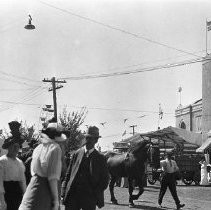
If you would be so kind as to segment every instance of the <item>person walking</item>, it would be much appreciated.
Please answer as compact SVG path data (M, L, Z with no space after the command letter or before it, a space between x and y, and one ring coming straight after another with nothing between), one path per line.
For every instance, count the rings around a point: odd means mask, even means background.
M159 194L158 203L159 207L163 208L162 207L162 201L166 191L168 187L176 204L177 209L180 209L186 205L184 204L180 204L180 201L177 194L176 187L176 181L175 172L179 171L179 169L175 160L172 159L172 154L173 156L172 150L171 152L167 152L166 159L165 159L159 162L163 171L163 176L161 182L161 186Z
M32 155L31 168L31 173L32 177L24 195L19 210L59 210L59 196L58 183L60 179L62 167L62 152L61 148L57 142L65 141L66 139L62 137L62 133L58 131L57 127L49 127L42 130L40 140L41 143L35 148Z
M203 156L200 161L199 163L201 166L201 178L200 185L206 186L209 185L208 178L208 173L207 169L208 163L205 158L204 156Z
M97 205L101 209L104 205L104 191L107 187L109 178L108 170L105 158L102 154L95 149L95 145L100 137L99 133L99 129L95 126L90 126L87 130L85 137L85 145L77 150L73 155L70 161L65 178L63 184L62 191L61 195L65 206L65 210L95 210Z

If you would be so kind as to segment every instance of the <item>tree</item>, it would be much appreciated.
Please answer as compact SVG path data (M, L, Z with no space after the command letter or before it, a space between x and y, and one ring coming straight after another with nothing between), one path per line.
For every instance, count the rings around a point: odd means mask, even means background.
M40 135L36 132L35 128L35 125L29 126L26 122L25 120L25 122L21 121L20 124L21 124L19 129L18 129L20 133L22 139L27 142L30 143L32 141L37 141L38 139L38 135ZM4 140L7 138L12 135L14 136L14 134L12 132L11 127L9 133L8 130L4 128L4 130L1 130L1 135ZM15 122L14 120L13 122Z
M84 143L82 142L84 138L83 134L79 128L82 124L83 124L88 112L86 108L84 107L79 111L74 112L68 113L68 112L66 108L64 108L62 112L59 116L59 120L62 126L63 127L68 138L67 149L68 153L69 152L77 149Z
M36 143L38 140L39 134L40 133L36 132L35 127L35 125L29 126L26 122L25 120L25 122L21 121L21 125L20 130L22 136L24 140L30 144L30 145Z

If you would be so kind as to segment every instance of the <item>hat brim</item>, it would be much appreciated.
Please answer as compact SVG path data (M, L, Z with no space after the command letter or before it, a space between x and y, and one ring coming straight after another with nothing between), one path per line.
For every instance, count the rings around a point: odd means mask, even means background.
M9 138L10 139L6 139L3 144L2 147L4 149L8 149L11 145L16 143L20 145L21 148L22 146L22 142L21 141L17 141L17 139Z

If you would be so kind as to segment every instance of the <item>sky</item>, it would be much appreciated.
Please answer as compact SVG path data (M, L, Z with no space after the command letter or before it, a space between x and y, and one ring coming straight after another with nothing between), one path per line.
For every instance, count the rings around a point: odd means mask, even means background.
M0 7L0 124L0 128L8 130L8 124L11 120L26 121L28 125L35 124L37 128L42 127L40 117L51 117L50 113L46 114L42 109L47 104L53 104L52 91L48 91L52 84L42 82L43 78L50 79L54 77L59 80L66 80L62 88L57 90L58 115L65 106L68 112L80 111L81 107L86 107L88 112L81 130L85 130L87 125L95 125L99 127L102 137L99 141L102 150L112 149L112 143L132 136L133 130L131 126L135 125L134 132L146 132L155 130L159 127L175 126L175 110L180 103L184 106L191 104L202 97L202 62L192 63L195 59L199 59L206 55L206 47L209 54L211 41L211 32L207 31L207 43L206 39L206 21L211 20L211 2L203 0L183 0L179 1L155 0L61 0L0 0ZM32 18L32 22L35 26L36 30L27 30L23 28L28 23L28 13ZM159 120L159 103L163 113L163 118ZM182 87L181 96L178 91L178 87ZM92 76L87 79L83 79L86 76Z

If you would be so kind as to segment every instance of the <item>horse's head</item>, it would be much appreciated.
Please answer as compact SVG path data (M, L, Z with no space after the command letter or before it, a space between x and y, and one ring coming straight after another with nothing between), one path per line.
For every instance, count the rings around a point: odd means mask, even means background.
M129 150L129 152L130 152L135 156L140 159L142 159L145 163L145 161L150 160L150 147L151 143L147 140L143 140L138 142L137 141L134 145L133 144Z

